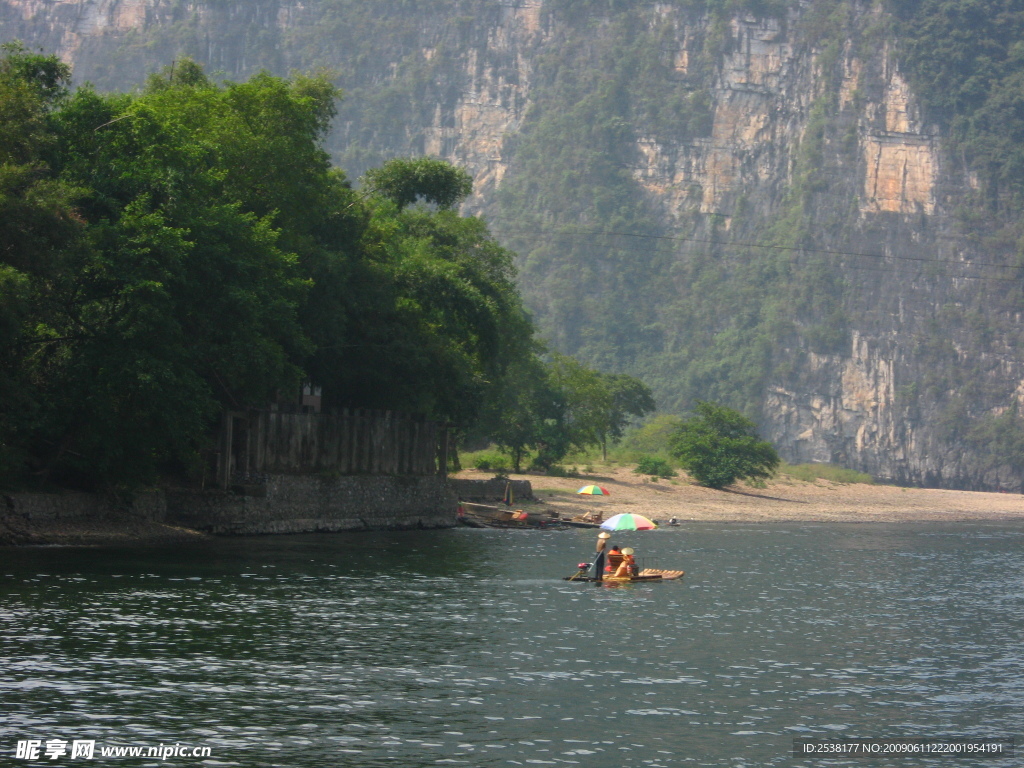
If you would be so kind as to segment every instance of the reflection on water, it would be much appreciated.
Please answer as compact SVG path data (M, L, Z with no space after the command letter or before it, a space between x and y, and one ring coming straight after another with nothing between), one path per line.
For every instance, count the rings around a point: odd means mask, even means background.
M612 589L560 580L594 549L592 532L453 531L224 539L173 550L52 548L0 551L0 652L7 661L0 682L0 754L12 757L17 739L90 739L120 745L189 744L213 747L207 765L276 766L580 765L584 766L801 765L791 757L793 737L1004 736L1023 732L1020 637L1024 637L1024 526L742 525L696 525L618 537L651 566L686 568L683 581ZM123 759L133 765L198 765L198 760ZM828 765L861 765L859 760L831 760ZM900 766L930 763L901 757Z

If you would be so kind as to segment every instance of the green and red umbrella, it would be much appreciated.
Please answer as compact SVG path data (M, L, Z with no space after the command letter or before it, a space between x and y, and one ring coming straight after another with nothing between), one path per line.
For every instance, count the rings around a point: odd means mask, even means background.
M601 524L600 528L607 530L614 531L651 530L657 528L656 523L641 515L629 513L616 514Z
M600 495L604 496L611 495L609 491L603 487L596 485L588 485L581 488L577 492L577 494L584 495Z

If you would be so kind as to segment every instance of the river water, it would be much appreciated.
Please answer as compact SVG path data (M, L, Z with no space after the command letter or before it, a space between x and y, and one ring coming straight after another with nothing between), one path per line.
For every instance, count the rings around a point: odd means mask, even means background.
M965 759L795 759L792 749L796 737L1020 737L1024 730L1024 526L1008 524L776 525L699 524L616 536L612 542L633 546L646 565L687 570L682 581L611 588L561 580L593 551L594 532L470 530L220 539L166 549L58 548L0 549L0 764L344 767L465 765L644 766L893 765L977 764ZM209 747L210 757L94 759L17 759L18 740L93 740L98 745L180 745ZM1024 765L1023 757L1003 758L985 764Z

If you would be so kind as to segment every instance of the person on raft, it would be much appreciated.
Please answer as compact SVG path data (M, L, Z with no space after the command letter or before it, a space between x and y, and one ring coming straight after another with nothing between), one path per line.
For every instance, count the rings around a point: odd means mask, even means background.
M610 574L616 570L622 558L622 554L619 545L613 545L607 553L607 564L604 569L605 573Z
M598 534L598 540L596 546L596 555L594 565L594 578L597 582L603 580L606 555L605 549L606 549L610 535L609 533L603 531Z
M634 555L634 549L627 547L621 550L623 556L621 561L613 576L615 578L631 578L638 576L638 569Z

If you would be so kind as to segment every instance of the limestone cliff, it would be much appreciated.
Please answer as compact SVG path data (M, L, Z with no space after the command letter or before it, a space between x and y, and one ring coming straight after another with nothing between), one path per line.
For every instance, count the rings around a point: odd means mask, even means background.
M560 107L545 100L565 79L585 75L554 63L573 45L598 64L601 36L624 35L656 45L658 93L681 92L699 106L687 131L625 109L613 129L618 142L609 152L672 252L643 264L650 282L626 298L614 284L622 267L608 263L601 309L581 304L560 315L552 284L565 291L571 278L554 283L559 248L546 237L508 236L524 259L524 292L545 331L571 354L583 346L561 327L583 316L613 339L609 306L629 303L637 351L610 363L636 374L658 373L655 387L667 407L682 407L701 390L688 338L696 338L694 315L672 308L672 294L692 290L693 263L719 258L722 275L739 274L746 264L774 265L771 280L805 281L807 295L780 321L781 300L759 308L761 328L770 328L756 380L762 425L789 461L835 461L893 481L972 488L1021 486L1021 466L984 460L984 446L964 439L971 426L1024 404L1024 361L1019 349L1021 306L1007 285L1006 253L963 225L957 209L978 184L968 167L949 159L941 129L926 120L890 39L879 33L885 15L872 4L847 3L843 27L823 35L812 0L794 5L786 17L715 16L678 2L633 2L628 25L597 14L573 17L553 0L440 0L419 3L293 0L0 0L1 35L58 52L75 65L76 76L105 88L133 88L151 71L186 53L233 79L264 68L284 74L293 69L331 68L348 94L329 145L339 163L355 176L383 157L417 152L441 156L469 169L477 183L468 208L514 230L506 188L529 189L531 169L545 162L543 141L523 146ZM725 345L733 327L724 306L703 337ZM577 215L580 228L598 231L604 221L597 210ZM697 383L680 395L673 382L688 377Z

